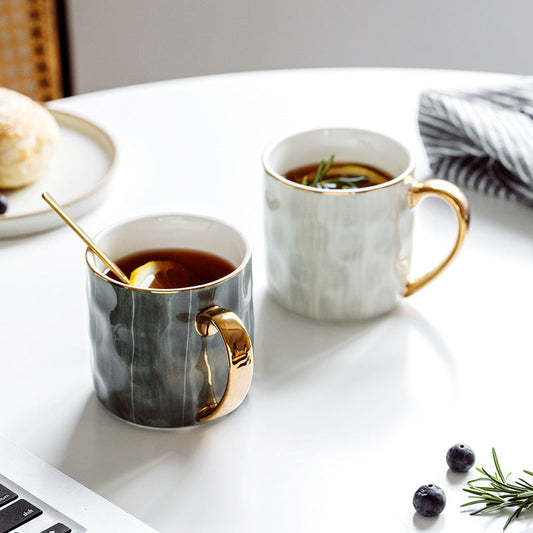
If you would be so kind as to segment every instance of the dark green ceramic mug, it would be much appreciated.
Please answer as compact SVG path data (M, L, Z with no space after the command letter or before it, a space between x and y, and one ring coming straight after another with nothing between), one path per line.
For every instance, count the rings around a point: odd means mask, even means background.
M251 341L253 333L252 266L250 247L243 235L227 223L208 217L178 214L169 214L135 219L106 228L94 239L99 247L115 260L140 251L172 248L197 250L214 254L230 262L235 268L229 275L206 284L178 289L148 289L133 287L112 279L106 275L107 268L91 251L87 249L88 278L87 289L89 310L93 379L97 397L110 412L127 421L144 426L162 428L175 428L193 425L218 418L236 409L247 395L253 377L253 358Z

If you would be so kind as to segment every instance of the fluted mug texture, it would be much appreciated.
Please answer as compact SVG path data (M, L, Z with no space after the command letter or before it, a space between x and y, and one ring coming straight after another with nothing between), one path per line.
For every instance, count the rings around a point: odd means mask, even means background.
M200 249L223 257L235 265L235 270L226 277L203 286L172 290L143 290L114 281L105 276L105 268L91 252L87 252L88 272L87 291L88 295L93 378L96 395L102 404L113 414L132 423L157 428L176 428L201 423L201 410L218 405L227 388L229 372L226 347L221 335L199 335L196 322L201 311L215 307L230 310L239 318L249 337L253 337L252 267L250 249L243 236L229 225L213 219L188 215L163 215L133 220L105 230L95 240L112 257L120 258L137 251L160 248Z
M413 285L409 278L413 241L413 211L414 171L414 162L408 150L396 140L376 132L350 128L328 128L299 133L275 142L265 149L263 156L265 175L265 231L268 283L271 294L284 307L299 314L319 320L340 321L367 319L390 311L406 294L407 289ZM394 177L388 182L363 188L344 190L319 189L298 184L285 178L286 172L299 167L329 159L333 153L336 161L357 163L381 169ZM428 180L425 194L435 194L450 202L457 211L461 226L456 246L445 262L429 274L422 284L419 280L416 290L434 278L455 256L462 242L468 221L468 204L459 189L446 183L451 200L429 183L442 180Z

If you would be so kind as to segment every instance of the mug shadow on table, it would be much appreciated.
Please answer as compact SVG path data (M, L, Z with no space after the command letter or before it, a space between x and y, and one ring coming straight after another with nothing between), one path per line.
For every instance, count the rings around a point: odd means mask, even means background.
M369 334L376 326L376 322L368 321L357 323L338 323L318 321L300 316L282 307L267 292L261 301L256 311L255 360L255 376L262 379L290 380L299 375L307 369L311 369L322 363L327 355L335 351L336 347Z
M216 421L206 425L176 430L161 430L138 427L121 420L108 412L100 403L93 392L88 397L67 445L58 468L63 472L103 495L118 487L127 486L130 480L136 480L163 468L167 474L175 469L176 476L169 476L169 489L186 483L188 476L193 474L190 466L200 462L206 439L211 441L216 437L217 429L208 436L221 422Z
M301 317L283 309L267 295L258 302L255 346L257 395L268 394L273 402L255 404L254 390L243 407L231 415L231 420L177 430L153 430L137 427L120 420L109 414L92 393L88 396L59 465L60 470L104 495L146 475L151 477L155 471L175 472L175 476L167 476L170 490L187 483L187 478L198 475L195 469L202 468L204 453L213 453L213 441L222 438L225 442L242 439L250 424L241 420L250 417L258 424L257 415L280 416L273 404L288 391L298 387L300 380L320 381L326 367L336 382L317 383L328 388L328 393L340 395L331 400L338 402L351 401L350 420L362 428L370 428L376 439L389 439L391 427L398 423L398 411L412 408L412 398L408 398L409 334L414 330L421 335L451 384L456 380L453 354L434 326L419 311L404 302L391 313L371 321L344 324L322 323ZM318 394L309 400L311 408L337 431L343 431L345 415L341 410L331 416L330 405ZM314 431L306 421L294 422L294 431ZM383 382L388 386L386 403L381 399ZM337 372L336 359L342 358L340 367L344 372ZM375 427L376 420L380 420L380 428ZM260 417L261 423L269 423Z
M331 355L345 346L366 341L371 345L378 343L386 344L392 341L397 348L394 352L401 353L407 350L405 333L412 328L418 331L432 346L451 373L455 373L451 351L443 337L424 315L405 301L400 304L391 312L377 318L356 322L337 323L329 322L322 322L302 317L285 309L275 302L269 294L265 294L257 311L256 323L261 325L257 327L255 343L256 362L255 373L258 378L287 380L321 363L331 361ZM354 353L354 358L358 357L358 353Z
M184 500L192 494L210 494L218 487L224 487L229 474L234 481L245 477L238 453L246 439L250 424L250 410L240 409L225 419L194 427L175 430L156 430L134 426L111 415L100 403L92 391L79 412L78 420L62 452L62 457L57 467L63 472L143 521L148 523L157 530L166 519L169 504L182 496ZM226 516L228 509L225 496L209 504L214 516ZM236 451L235 461L228 464L228 451ZM193 506L183 513L195 513ZM154 515L154 508L161 511Z
M423 398L434 391L451 400L455 394L459 378L452 350L433 324L417 310L405 301L387 315L359 323L323 323L301 317L282 308L266 294L258 304L257 315L255 383L259 394L269 395L274 405L262 416L284 418L280 411L284 404L305 406L306 411L313 413L313 419L321 421L318 427L309 423L309 417L294 417L289 413L291 431L312 440L318 432L329 433L331 440L350 441L352 449L365 445L365 439L353 440L350 428L357 427L376 443L388 442L395 431L401 432L408 421L427 412Z

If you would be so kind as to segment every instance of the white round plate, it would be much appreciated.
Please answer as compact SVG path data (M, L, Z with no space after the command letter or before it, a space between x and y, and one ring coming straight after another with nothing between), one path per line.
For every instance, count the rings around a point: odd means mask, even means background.
M74 217L81 216L97 206L103 199L114 168L116 157L116 147L111 137L99 127L87 120L71 114L55 110L50 110L60 126L60 138L57 151L45 175L34 184L14 191L2 191L8 198L8 210L4 215L0 215L0 238L16 237L41 232L63 224L62 220L47 205L41 196L43 192L48 192L61 204L68 209L70 215Z

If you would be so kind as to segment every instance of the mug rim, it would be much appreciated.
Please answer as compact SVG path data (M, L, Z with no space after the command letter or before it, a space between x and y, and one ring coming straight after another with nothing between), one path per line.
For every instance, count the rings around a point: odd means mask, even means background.
M93 239L96 243L103 235L133 222L159 218L163 218L178 217L215 222L231 230L240 237L245 246L244 258L230 273L223 277L204 284L186 287L166 289L146 288L129 285L118 280L112 279L101 272L92 264L90 259L96 259L95 254L87 247L85 253L86 264L91 272L105 281L129 290L151 293L170 294L198 290L215 286L237 276L242 272L249 262L251 258L251 248L249 242L241 231L231 224L218 218L209 216L184 213L170 212L133 217L116 222L105 227L96 234Z
M262 159L263 167L267 175L287 186L306 192L330 195L340 195L363 194L395 185L413 174L415 165L411 151L401 142L389 135L374 130L354 127L344 127L323 127L304 130L279 137L267 145L263 152ZM293 182L272 169L269 161L271 153L281 142L286 141L305 134L324 132L330 131L347 131L374 135L392 141L402 148L406 153L408 157L408 163L405 170L392 179L384 183L355 189L320 189L316 187L307 186Z

